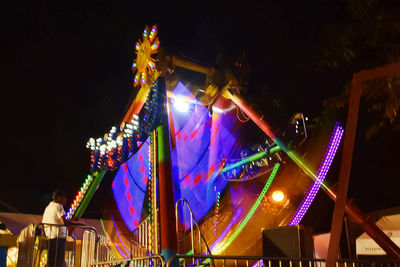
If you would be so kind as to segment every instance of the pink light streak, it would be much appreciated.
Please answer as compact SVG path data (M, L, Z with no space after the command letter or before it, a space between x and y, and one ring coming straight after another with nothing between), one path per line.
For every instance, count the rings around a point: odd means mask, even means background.
M110 213L111 220L112 218L113 225L116 231L117 236L124 249L124 251L128 254L126 254L121 251L120 252L122 253L125 258L127 258L129 254L128 250L121 238L120 233L119 235L118 229L115 223L113 216ZM118 248L118 245L117 246Z
M236 222L239 218L241 214L242 210L243 209L239 208L234 216L230 222L224 230L220 235L216 241L211 245L210 250L213 250L214 247L219 244L220 241L225 237L228 232Z

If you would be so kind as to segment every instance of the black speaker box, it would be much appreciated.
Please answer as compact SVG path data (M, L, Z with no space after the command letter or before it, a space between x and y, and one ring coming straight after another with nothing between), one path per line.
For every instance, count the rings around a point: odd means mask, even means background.
M262 231L263 249L263 257L274 257L297 258L313 258L314 254L314 248L312 234L312 230L300 225L295 226L287 226L271 229L265 229Z

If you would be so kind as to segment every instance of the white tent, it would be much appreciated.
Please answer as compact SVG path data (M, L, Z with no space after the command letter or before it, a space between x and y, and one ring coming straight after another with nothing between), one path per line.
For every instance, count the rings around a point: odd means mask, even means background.
M385 234L389 236L392 241L398 246L400 247L400 214L396 214L394 215L389 215L381 217L376 223L376 224ZM372 238L365 232L359 236L356 240L356 255L387 255Z

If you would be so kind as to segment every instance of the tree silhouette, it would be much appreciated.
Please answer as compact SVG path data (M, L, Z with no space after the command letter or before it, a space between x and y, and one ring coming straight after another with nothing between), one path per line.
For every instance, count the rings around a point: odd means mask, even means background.
M400 61L400 19L398 15L400 11L400 2L390 0L350 0L347 5L344 18L336 21L327 26L322 37L324 48L323 56L318 63L318 67L333 70L340 69L352 73L367 69ZM368 108L368 112L373 120L366 132L366 138L369 139L385 127L391 127L395 131L399 131L400 127L399 117L400 97L400 74L364 83L362 97ZM330 108L339 108L347 105L350 87L350 81L344 86L345 90L340 96L328 99L324 102L324 106Z

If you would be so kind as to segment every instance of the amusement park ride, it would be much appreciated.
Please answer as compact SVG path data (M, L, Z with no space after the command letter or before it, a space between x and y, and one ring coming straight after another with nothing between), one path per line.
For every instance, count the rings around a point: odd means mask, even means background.
M135 44L136 59L132 66L134 77L133 85L138 92L123 120L102 137L89 139L87 146L91 153L90 172L67 213L67 218L81 218L107 170L116 172L112 183L113 201L116 208L109 213L120 243L114 245L113 252L120 258L130 258L132 251L129 247L131 237L117 233L134 232L146 220L146 247L144 255L162 255L167 259L176 254L195 253L190 245L182 244L183 237L190 235L190 230L195 224L201 231L201 238L207 243L208 253L215 255L262 255L261 229L271 229L279 227L299 225L321 187L334 201L338 194L324 184L324 180L341 142L344 130L340 123L331 122L311 133L307 126L308 120L304 114L296 114L291 122L291 144L284 143L278 133L239 96L242 87L232 75L226 74L226 84L221 89L212 81L218 70L161 52L157 26L145 28L141 39ZM400 258L399 248L380 232L352 202L345 205L346 212L361 225L392 258ZM246 125L237 115L244 115L266 135L261 145L243 138ZM202 84L186 82L179 79L182 69L200 77ZM114 218L121 218L124 224L115 223Z

